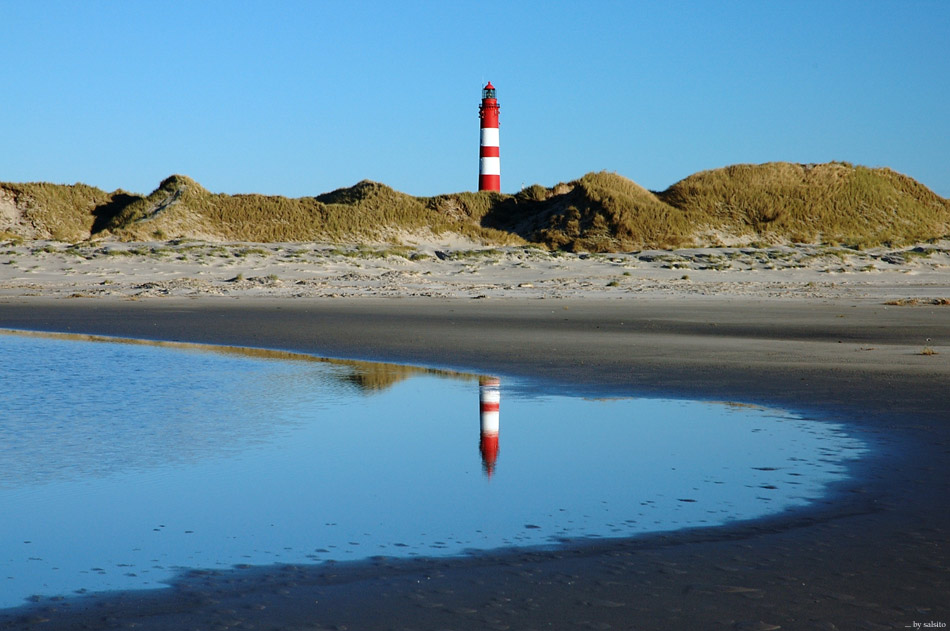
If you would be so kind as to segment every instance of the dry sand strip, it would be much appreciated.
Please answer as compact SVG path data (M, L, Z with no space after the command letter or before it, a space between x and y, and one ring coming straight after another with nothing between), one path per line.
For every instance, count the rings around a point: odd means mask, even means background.
M786 406L813 418L844 422L872 444L876 452L855 469L855 477L814 508L752 523L546 552L512 552L458 560L377 560L361 565L276 567L190 574L168 591L46 603L0 616L0 629L544 629L899 629L932 622L950 624L950 328L950 307L935 305L889 307L876 300L720 299L679 297L614 300L263 299L170 298L149 300L0 298L0 327L289 349L327 356L385 360L529 377L578 393L685 396Z
M547 251L535 247L469 248L430 244L411 246L346 246L312 243L258 244L178 241L163 243L68 243L33 241L0 246L0 296L45 296L101 298L203 297L207 296L309 298L398 297L559 299L584 297L625 299L655 296L695 296L850 299L876 297L887 299L947 299L950 295L946 280L950 262L950 242L864 250L812 245L754 248L708 248L599 254Z

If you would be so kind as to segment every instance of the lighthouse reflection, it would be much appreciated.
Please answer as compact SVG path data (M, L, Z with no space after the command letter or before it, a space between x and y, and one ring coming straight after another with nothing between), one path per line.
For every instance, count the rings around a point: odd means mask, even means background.
M498 455L499 443L500 379L496 377L479 377L480 431L479 449L481 456L483 470L486 476L490 478L494 472Z

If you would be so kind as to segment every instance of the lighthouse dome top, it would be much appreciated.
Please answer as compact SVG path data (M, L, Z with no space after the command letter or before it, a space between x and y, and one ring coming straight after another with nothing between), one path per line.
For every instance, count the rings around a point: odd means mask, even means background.
M482 99L492 99L496 98L495 95L495 88L490 81L489 81L483 89L482 92Z

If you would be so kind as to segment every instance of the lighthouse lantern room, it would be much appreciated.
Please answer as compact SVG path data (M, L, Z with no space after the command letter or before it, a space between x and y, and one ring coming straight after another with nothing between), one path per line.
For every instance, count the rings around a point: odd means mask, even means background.
M479 190L500 191L500 165L498 119L499 109L495 94L495 88L489 80L482 91L482 100L479 108L480 130Z

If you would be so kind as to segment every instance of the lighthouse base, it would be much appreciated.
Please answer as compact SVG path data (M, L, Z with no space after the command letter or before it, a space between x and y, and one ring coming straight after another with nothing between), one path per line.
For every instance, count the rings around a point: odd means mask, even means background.
M482 191L486 190L491 191L500 191L500 175L489 175L479 174L479 186L478 190Z

